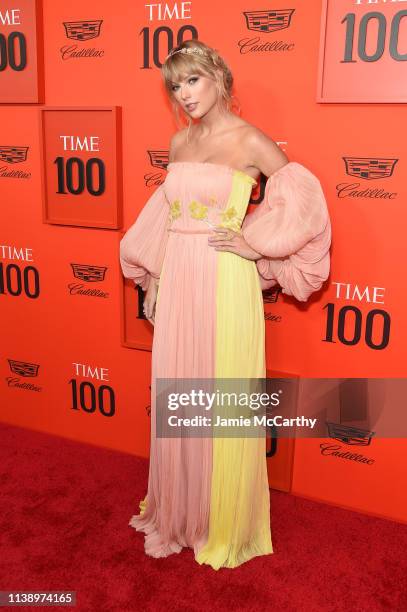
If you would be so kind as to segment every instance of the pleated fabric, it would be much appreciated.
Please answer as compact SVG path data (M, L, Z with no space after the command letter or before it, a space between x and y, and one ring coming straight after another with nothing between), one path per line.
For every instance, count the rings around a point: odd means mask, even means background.
M329 274L330 266L331 224L326 200L319 180L308 168L296 162L290 162L270 177L266 183L264 200L245 219L242 226L242 232L246 242L264 256L256 261L263 291L279 283L284 294L293 296L300 301L307 301L311 294L320 289Z
M123 274L145 289L152 277L160 279L156 308L152 353L150 462L147 494L139 504L140 512L131 517L130 525L145 534L145 552L154 557L165 557L187 546L194 550L196 561L216 569L236 567L253 557L273 553L270 524L270 500L267 473L265 437L207 438L157 438L156 379L213 379L214 383L233 377L250 386L252 380L265 377L265 336L262 289L280 283L284 291L302 300L321 287L329 272L330 223L325 200L318 179L301 164L290 162L267 180L264 200L253 213L246 214L252 188L256 181L248 175L229 166L207 162L171 162L164 184L156 189L120 243L120 261ZM218 251L207 243L213 226L228 227L244 235L246 241L263 256L253 262L228 251Z
M267 471L265 437L253 438L245 437L242 433L242 437L223 438L213 437L213 466L209 530L209 537L207 543L196 556L197 562L210 564L214 569L225 567L232 568L255 556L273 553L270 528L270 501ZM216 305L215 379L219 379L221 390L223 379L246 379L265 378L266 374L264 345L265 335L262 294L255 262L225 251L218 254ZM243 219L250 196L252 185L245 175L234 173L231 192L225 211L235 208L239 218ZM250 393L250 380L246 387L240 382L238 391Z
M212 378L214 370L215 347L216 253L207 246L209 231L204 235L173 232L168 241L166 255L161 275L156 310L152 355L151 431L150 464L148 489L143 512L131 518L131 526L146 533L145 544L146 553L155 557L166 556L172 552L179 552L183 546L188 546L197 551L207 539L210 501L210 488L212 469L212 440L208 438L161 438L156 436L156 379L195 378Z

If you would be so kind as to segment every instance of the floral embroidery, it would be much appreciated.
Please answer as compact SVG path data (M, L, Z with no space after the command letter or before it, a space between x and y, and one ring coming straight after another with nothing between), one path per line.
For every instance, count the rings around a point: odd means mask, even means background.
M207 216L208 207L195 200L194 200L190 202L189 209L192 217L196 219L205 219Z
M170 215L170 220L172 221L177 218L181 215L181 204L179 199L177 199L172 202L170 206L170 212L169 217Z
M221 226L229 228L235 231L239 231L241 224L241 219L238 214L235 207L231 206L222 213L221 212L222 221Z

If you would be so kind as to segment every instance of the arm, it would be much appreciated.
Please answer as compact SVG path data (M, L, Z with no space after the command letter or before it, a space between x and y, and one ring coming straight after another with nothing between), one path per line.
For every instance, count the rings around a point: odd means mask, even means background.
M241 227L245 242L261 256L256 261L262 289L270 288L278 283L286 295L292 295L300 301L306 301L311 294L320 289L329 274L330 264L331 225L327 206L320 182L315 175L302 165L296 162L289 162L282 165L270 175L267 181L264 198L252 213L247 214ZM277 166L277 157L273 152L276 145L271 142L261 142L257 154L257 166L263 171ZM267 150L272 156L272 160L266 161ZM285 156L278 159L285 161Z
M246 136L245 141L245 148L249 156L252 161L251 165L256 168L264 175L269 177L289 162L286 155L274 141L270 138L261 130L257 128L251 127Z
M331 241L331 226L325 198L319 180L306 167L296 162L288 162L285 155L276 144L256 128L250 130L246 137L244 145L252 165L268 176L264 199L243 221L241 234L228 230L229 237L210 237L207 242L216 247L216 250L226 250L255 261L259 275L262 291L280 283L284 294L292 295L300 301L306 301L311 294L320 288L329 275L330 262L329 249ZM215 232L220 236L226 232L221 228L215 228Z
M145 204L134 223L127 231L120 242L120 262L122 270L124 276L133 280L135 284L139 284L145 292L148 288L151 278L158 280L160 275L168 237L167 227L168 221L169 205L165 195L164 185L160 185L152 194Z

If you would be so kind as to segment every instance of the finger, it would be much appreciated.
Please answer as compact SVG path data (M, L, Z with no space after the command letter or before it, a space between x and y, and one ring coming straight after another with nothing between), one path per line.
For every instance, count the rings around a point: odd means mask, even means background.
M229 235L225 232L223 233L214 235L209 237L208 240L211 241L221 240L228 236Z
M222 226L214 226L213 229L213 231L217 233L221 232L225 232L229 231L228 228L226 228Z
M229 247L236 247L235 243L231 241L219 241L221 242L214 243L209 246L220 247L224 246Z
M237 252L233 245L228 246L224 245L226 246L217 246L216 245L215 250L220 251L226 251L234 253L238 254L237 253Z
M208 240L209 244L217 244L221 242L230 242L234 239L230 237L214 237L209 239Z
M221 231L225 231L234 232L233 228L227 227L226 227L223 225L213 226L213 231L217 231L215 232Z
M150 308L148 312L148 320L153 323L154 323L156 306L156 303L154 303Z

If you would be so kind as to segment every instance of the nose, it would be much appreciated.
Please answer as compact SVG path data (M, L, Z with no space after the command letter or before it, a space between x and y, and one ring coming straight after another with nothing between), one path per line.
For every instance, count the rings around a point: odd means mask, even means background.
M181 96L182 100L185 100L189 98L190 97L189 94L187 87L185 88L181 88Z

